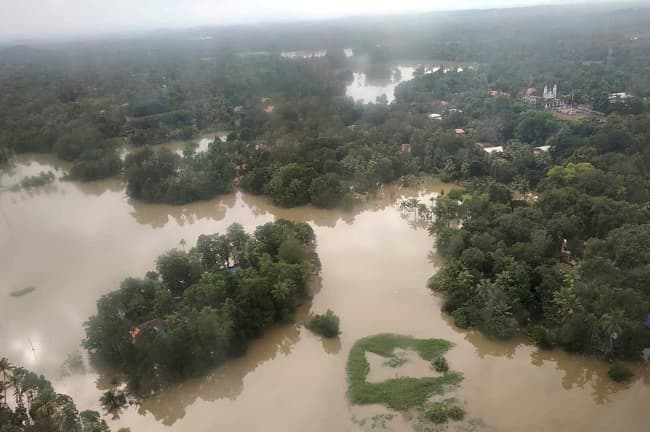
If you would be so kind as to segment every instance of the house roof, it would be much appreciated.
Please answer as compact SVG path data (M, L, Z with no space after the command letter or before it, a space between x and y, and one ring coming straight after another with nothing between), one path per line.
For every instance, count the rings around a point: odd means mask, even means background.
M495 146L491 147L484 147L483 150L488 153L502 153L503 151L503 147L501 146Z

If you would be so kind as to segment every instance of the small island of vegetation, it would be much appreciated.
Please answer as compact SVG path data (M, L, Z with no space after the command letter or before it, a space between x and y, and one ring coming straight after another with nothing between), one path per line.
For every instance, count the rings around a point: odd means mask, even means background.
M297 305L309 296L309 284L320 271L320 263L315 252L315 234L308 224L279 220L258 227L252 235L245 232L241 225L232 224L225 234L200 235L194 248L187 252L175 249L165 253L158 258L156 272L149 272L144 279L126 278L119 289L104 296L98 301L98 313L85 323L86 337L83 343L94 362L110 366L126 375L129 392L145 397L168 383L202 374L230 357L243 354L250 339L258 337L272 324L289 320Z
M460 373L447 370L441 371L441 375L421 378L401 377L375 383L369 383L366 379L370 370L370 366L364 353L370 352L386 358L390 360L396 358L394 352L398 348L412 350L425 360L433 362L438 361L453 346L450 342L440 339L418 339L407 336L392 334L378 334L358 340L353 346L350 352L347 364L348 394L350 401L354 404L383 404L395 410L402 411L413 408L431 421L439 423L451 419L462 419L464 415L460 415L459 411L460 407L453 407L452 401L439 402L430 402L430 398L435 395L442 395L447 387L459 384L463 378ZM440 411L434 415L435 410Z
M313 315L306 324L306 327L313 332L326 338L332 338L337 337L340 333L339 327L340 325L340 319L333 311L327 310L325 314L320 315L320 314Z

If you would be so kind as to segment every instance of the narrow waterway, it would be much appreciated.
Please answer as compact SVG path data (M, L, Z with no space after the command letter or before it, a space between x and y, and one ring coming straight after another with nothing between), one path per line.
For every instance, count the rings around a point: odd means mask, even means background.
M630 384L614 384L607 376L605 363L556 351L540 351L523 339L506 342L489 341L476 332L459 330L440 312L440 299L429 292L425 283L440 263L427 232L396 210L395 201L401 196L420 196L427 199L450 185L430 183L417 190L387 187L379 198L355 213L308 208L278 209L264 198L238 193L181 207L145 204L128 199L121 180L113 179L85 184L59 181L44 187L14 192L0 191L0 355L49 377L60 391L71 394L81 409L92 408L99 410L98 397L110 383L92 371L61 377L61 367L68 355L80 351L84 322L94 311L98 297L117 288L125 276L143 276L163 251L179 246L181 238L192 246L199 234L221 232L236 221L248 229L277 218L310 222L317 235L323 275L312 302L298 312L298 322L309 313L333 309L341 318L341 337L332 341L321 340L297 324L275 327L250 345L249 353L214 370L209 376L181 383L138 406L129 408L117 418L106 417L114 429L128 425L132 431L341 431L370 429L370 421L361 426L358 419L382 412L381 407L350 408L346 399L345 364L350 347L358 339L381 331L448 339L456 345L447 355L451 369L464 373L465 379L453 394L464 406L471 421L462 426L479 430L518 431L647 431L650 423L650 373L646 365L638 365L636 377ZM62 171L66 166L47 156L20 156L14 168L0 176L2 187L44 170ZM410 430L409 422L399 418L385 425L393 430ZM37 289L21 297L11 297L10 292L30 286Z

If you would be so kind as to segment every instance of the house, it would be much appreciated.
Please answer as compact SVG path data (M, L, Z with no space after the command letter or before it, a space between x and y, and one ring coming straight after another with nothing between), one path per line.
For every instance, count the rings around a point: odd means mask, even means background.
M267 113L273 113L275 109L275 107L274 105L270 105L263 109Z
M550 151L550 145L546 145L544 146L534 147L533 149L533 153L534 155L538 155L544 152L546 152Z
M610 103L614 103L623 102L632 97L631 95L625 92L622 92L618 93L611 93L609 96L609 101Z
M482 148L483 150L484 151L489 154L496 153L503 153L503 147L501 146L494 146L490 147L486 147Z
M411 153L411 145L409 144L402 144L401 147L401 152L404 153Z
M440 114L432 113L428 115L430 119L441 120L442 116Z
M484 151L489 154L496 153L503 153L503 147L501 146L495 146L494 144L484 142L486 143L476 143L476 146L483 150Z
M463 129L458 128L454 130L455 134L458 135L464 135L465 133L464 129Z
M241 106L238 106L234 107L234 111L235 113L239 113L243 112L244 108L244 107L240 105Z
M270 99L269 97L263 97L260 99L261 103L265 103L271 100Z
M160 318L156 318L149 321L142 323L135 327L131 328L130 333L132 339L132 343L135 343L137 335L144 329L151 329L158 332L163 333L167 333L168 327L166 321Z
M536 96L532 94L527 94L522 97L522 102L523 102L530 105L537 105L538 101L539 98Z

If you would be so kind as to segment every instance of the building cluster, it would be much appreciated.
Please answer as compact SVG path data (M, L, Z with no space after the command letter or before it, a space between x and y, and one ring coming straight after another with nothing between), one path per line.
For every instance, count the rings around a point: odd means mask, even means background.
M558 95L557 82L552 89L545 85L541 96L537 95L537 90L533 88L528 88L522 98L522 101L528 104L542 107L548 109L559 107L564 105L564 103Z

